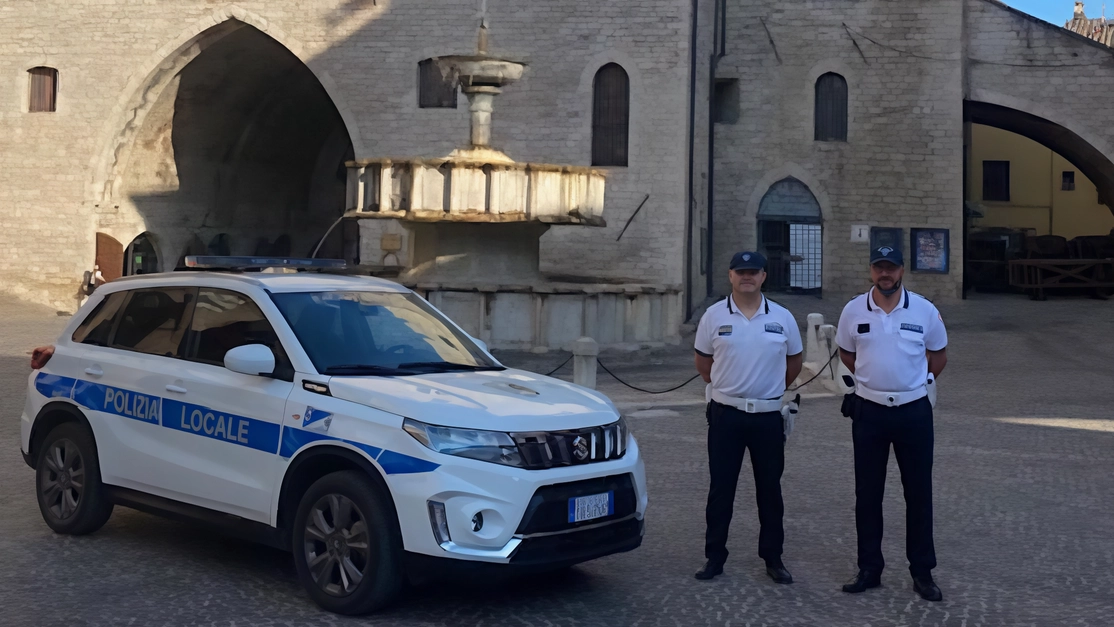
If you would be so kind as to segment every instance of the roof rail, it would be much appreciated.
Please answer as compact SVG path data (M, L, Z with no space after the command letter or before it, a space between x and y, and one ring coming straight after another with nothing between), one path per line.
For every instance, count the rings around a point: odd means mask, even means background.
M266 257L236 256L198 256L191 255L185 256L183 266L179 270L239 271L250 270L260 270L274 268L289 268L307 270L332 270L345 268L347 264L344 260L336 259L321 259Z

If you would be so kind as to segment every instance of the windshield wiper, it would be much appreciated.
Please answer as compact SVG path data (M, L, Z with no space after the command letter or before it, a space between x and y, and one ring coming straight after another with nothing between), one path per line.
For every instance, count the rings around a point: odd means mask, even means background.
M368 364L345 364L327 367L323 370L321 374L340 376L400 376L418 374L412 370L407 370L400 367L392 367Z
M409 369L414 368L431 369L443 371L500 371L506 369L501 366L487 366L463 364L441 361L429 361L425 362L409 362L400 364L398 368Z

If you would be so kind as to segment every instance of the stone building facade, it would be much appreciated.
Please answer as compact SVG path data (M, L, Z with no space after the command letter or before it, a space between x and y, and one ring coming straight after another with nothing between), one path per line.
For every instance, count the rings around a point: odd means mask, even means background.
M98 258L98 242L127 247L142 236L167 271L187 252L308 254L351 203L361 164L391 160L442 159L468 144L469 108L462 94L455 108L419 108L419 62L435 57L474 53L481 19L489 25L489 54L523 61L527 71L496 99L490 145L515 162L592 168L594 80L602 67L618 63L629 78L628 165L598 167L606 177L605 226L550 224L415 224L397 220L345 221L322 246L323 256L341 256L377 268L397 266L399 280L417 288L478 336L500 347L560 347L587 333L609 344L675 341L681 324L710 296L726 292L726 261L737 248L774 247L788 270L784 286L842 299L866 286L870 227L896 229L910 254L910 229L946 229L950 235L947 273L910 273L908 284L933 298L958 298L962 292L964 168L968 122L987 123L1028 135L1073 160L1098 187L1114 193L1113 121L1103 105L1114 80L1110 49L989 0L823 0L805 3L764 0L638 0L611 2L508 0L182 0L166 4L125 0L60 4L6 0L0 12L0 259L8 270L3 291L71 312L80 300L80 279ZM450 260L470 256L472 262L456 277ZM1086 65L1087 73L1064 73L1063 66ZM833 128L817 129L819 110Z

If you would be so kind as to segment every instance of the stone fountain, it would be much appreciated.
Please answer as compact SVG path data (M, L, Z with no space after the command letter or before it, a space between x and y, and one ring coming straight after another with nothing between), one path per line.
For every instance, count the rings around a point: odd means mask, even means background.
M476 54L443 56L432 60L445 77L457 83L469 101L471 128L469 144L442 158L365 159L348 162L348 209L360 217L392 219L414 222L482 222L498 223L536 221L547 224L604 225L605 171L590 167L516 162L490 145L494 101L504 87L521 79L526 64L487 55L487 26L481 26Z
M591 167L517 162L490 145L492 118L496 96L523 76L525 64L488 55L486 25L481 26L475 54L445 56L432 59L445 78L456 82L469 101L471 124L469 142L443 158L361 159L348 163L347 216L361 219L360 252L364 263L418 291L470 333L497 348L567 348L577 338L588 334L604 345L673 341L681 318L679 290L657 286L585 281L570 283L543 274L539 268L541 238L552 225L604 226L605 170Z

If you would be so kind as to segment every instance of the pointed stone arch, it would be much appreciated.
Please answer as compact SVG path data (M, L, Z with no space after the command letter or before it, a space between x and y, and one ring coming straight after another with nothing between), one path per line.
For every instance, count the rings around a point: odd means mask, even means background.
M350 138L355 156L360 157L367 155L356 121L340 89L326 70L315 66L304 45L261 16L234 4L230 4L216 10L208 17L193 24L153 54L131 77L102 129L98 143L101 147L92 157L90 167L92 174L86 195L91 203L111 202L118 189L120 173L127 164L131 147L148 114L167 87L183 69L207 48L239 29L248 26L258 30L277 42L300 60L316 77L338 111Z

